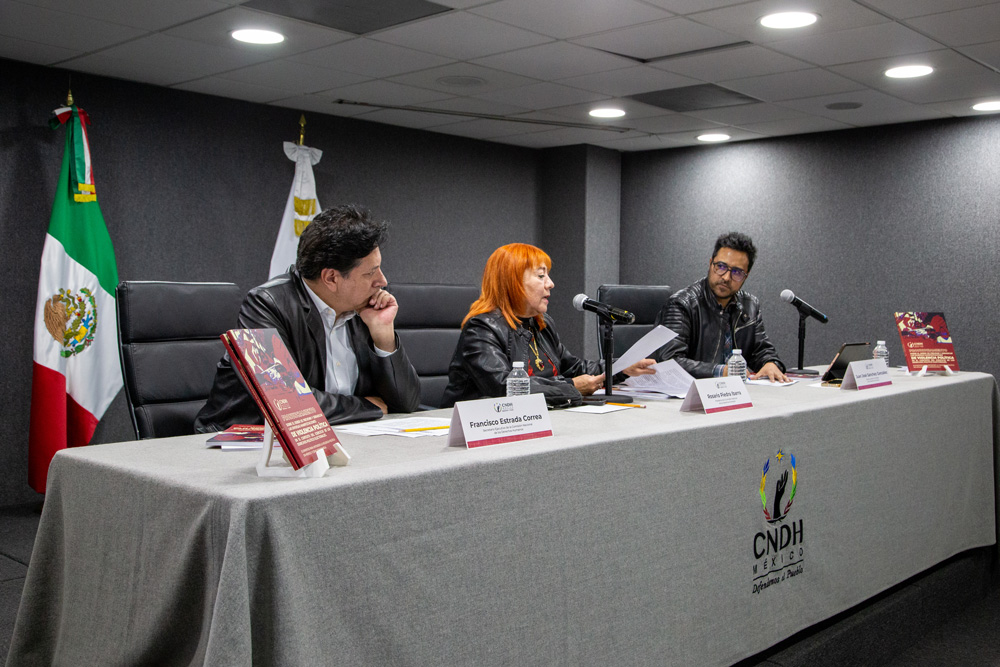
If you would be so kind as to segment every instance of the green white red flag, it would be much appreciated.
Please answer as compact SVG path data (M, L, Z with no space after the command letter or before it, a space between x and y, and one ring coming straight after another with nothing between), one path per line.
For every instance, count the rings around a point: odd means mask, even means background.
M296 163L292 186L286 204L272 256L269 272L269 278L286 273L290 265L296 261L298 241L303 230L320 211L316 190L315 178L312 167L319 162L322 156L321 150L284 141L283 147L287 157Z
M96 198L87 131L89 120L85 111L72 105L56 110L49 124L54 128L66 125L65 149L51 217L42 255L35 316L33 373L29 441L29 484L38 492L44 492L49 464L58 450L88 444L101 417L123 384L118 358L114 291L118 281L112 243Z

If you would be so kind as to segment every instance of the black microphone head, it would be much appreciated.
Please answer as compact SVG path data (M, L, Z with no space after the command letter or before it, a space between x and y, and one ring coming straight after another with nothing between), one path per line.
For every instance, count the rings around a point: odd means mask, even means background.
M580 311L584 311L584 303L590 298L585 294L581 293L576 295L573 299L573 305L576 310Z
M633 324L635 320L635 314L629 311L621 311L624 313L616 319L623 324Z

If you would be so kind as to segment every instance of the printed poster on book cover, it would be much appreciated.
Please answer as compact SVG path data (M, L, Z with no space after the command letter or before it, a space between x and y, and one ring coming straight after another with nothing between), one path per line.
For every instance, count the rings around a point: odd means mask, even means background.
M909 371L918 371L926 367L928 371L946 371L946 366L952 371L958 371L958 366L951 336L943 312L896 312L895 318L907 364Z

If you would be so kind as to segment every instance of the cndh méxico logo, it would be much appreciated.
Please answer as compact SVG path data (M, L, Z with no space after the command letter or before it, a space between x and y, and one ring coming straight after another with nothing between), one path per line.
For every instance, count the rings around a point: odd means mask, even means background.
M767 489L768 474L771 469L772 458L768 458L763 467L759 493L763 508L763 512L768 522L773 523L780 521L788 514L795 496L797 487L797 479L796 460L794 455L784 453L780 448L773 458L777 463L774 477L775 481L772 490L773 501L770 512L768 508L769 503ZM789 467L791 475L791 486L788 490L789 472ZM783 463L787 466L783 469L777 468ZM782 508L782 502L787 498L787 503Z
M802 518L787 520L798 489L798 467L795 455L780 449L764 462L760 478L759 495L766 527L754 534L752 542L753 562L752 568L753 578L752 592L757 595L770 587L803 573L804 547L804 523Z

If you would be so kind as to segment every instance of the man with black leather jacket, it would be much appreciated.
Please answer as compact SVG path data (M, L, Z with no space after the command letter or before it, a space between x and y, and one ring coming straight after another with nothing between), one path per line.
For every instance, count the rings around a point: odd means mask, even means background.
M750 379L766 378L772 381L786 381L785 368L765 331L758 299L742 289L755 260L757 251L749 236L736 232L721 235L716 242L706 278L673 294L658 315L657 321L679 335L653 355L659 361L674 359L695 378L726 376L726 363L734 348L739 349L747 362Z
M350 205L327 209L315 217L300 237L296 264L289 272L249 291L240 309L238 328L276 328L330 423L378 419L388 412L410 412L418 408L420 389L419 379L395 333L393 324L398 307L395 297L382 289L388 283L381 269L380 247L386 238L387 224L373 221L366 210ZM195 431L204 432L222 430L234 424L261 424L263 417L225 354L218 363L215 380L209 399L196 418Z

